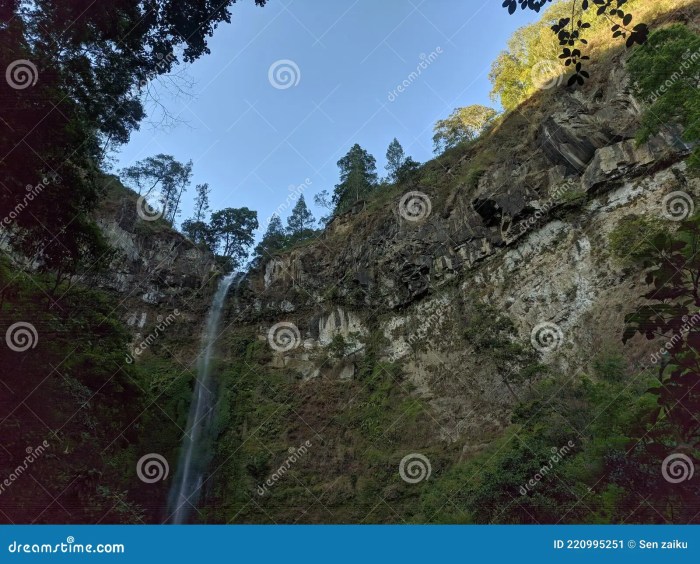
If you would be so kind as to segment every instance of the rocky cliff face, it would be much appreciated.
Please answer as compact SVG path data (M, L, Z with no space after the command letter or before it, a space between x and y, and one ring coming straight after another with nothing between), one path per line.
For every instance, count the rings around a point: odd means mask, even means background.
M102 287L117 293L124 308L123 318L134 334L134 342L138 342L148 330L170 316L178 316L178 333L191 341L192 354L196 349L200 331L216 281L220 274L211 253L198 247L181 234L158 220L150 221L147 215L139 213L139 198L113 178L108 178L109 195L97 215L97 223L116 253L109 270L97 283Z
M218 345L221 357L216 369L219 401L214 416L217 441L200 515L202 522L397 522L396 505L422 522L439 518L443 502L420 496L397 477L397 468L409 453L420 453L446 493L462 486L451 478L511 439L514 409L532 391L531 382L511 378L522 368L499 361L499 351L477 346L469 335L479 334L481 343L498 342L503 321L484 311L485 304L515 328L514 344L528 350L547 370L557 389L581 384L581 374L594 375L594 364L609 355L623 356L628 375L647 364L656 345L637 337L622 347L623 317L641 303L647 288L641 271L610 251L609 236L629 216L653 217L669 226L689 215L700 194L700 181L686 166L690 148L682 142L679 128L668 126L643 145L635 141L644 105L634 96L619 53L597 67L586 87L548 89L507 116L473 145L456 149L424 165L416 180L389 188L332 220L319 238L267 259L230 293ZM174 329L168 328L167 353L191 369L217 275L212 258L175 233L139 219L133 195L118 198L100 218L100 224L120 254L102 285L122 294L136 345L160 318L175 310L185 313ZM178 376L177 418L184 424L188 375ZM293 476L267 487L294 455ZM436 514L413 508L434 502ZM304 456L294 454L305 444Z
M361 204L343 216L336 217L316 242L273 258L248 279L248 289L230 315L270 345L273 356L262 364L267 368L291 371L304 380L351 380L372 339L380 344L380 360L399 365L419 396L431 405L437 437L469 446L507 426L514 397L495 365L469 348L463 330L470 324L474 301L487 302L506 314L516 326L522 342L533 345L545 363L565 375L588 371L596 352L619 348L624 315L636 305L644 287L639 273L610 255L607 236L627 214L646 215L672 223L683 211L700 193L699 181L688 174L684 160L690 150L671 126L642 146L634 142L642 105L634 98L625 71L618 67L584 89L557 89L515 112L476 145L455 156L427 165L428 172L418 184L397 189L372 205ZM645 342L635 341L623 350L629 364L643 361L648 350Z

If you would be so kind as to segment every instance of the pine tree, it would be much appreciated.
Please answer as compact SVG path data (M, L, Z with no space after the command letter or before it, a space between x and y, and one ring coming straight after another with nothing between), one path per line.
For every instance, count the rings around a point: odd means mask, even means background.
M390 144L386 153L387 165L385 167L389 174L389 180L393 182L397 181L400 170L406 160L404 151L398 140L395 137Z
M286 245L288 240L280 218L276 213L270 219L267 229L260 242L255 249L255 260L259 262L267 259Z
M333 203L335 207L335 213L341 213L347 210L356 202L368 196L374 189L377 183L376 162L375 158L362 148L359 144L355 144L345 156L337 162L340 172L340 183L334 188Z
M204 184L200 184L196 186L197 197L196 197L194 206L195 210L194 221L203 221L210 209L209 204L209 195L211 191L210 186L206 183Z
M299 198L290 215L287 221L287 234L292 240L297 241L307 236L312 232L315 221L313 214L309 210L305 202L303 193Z
M205 183L196 186L197 195L195 200L193 217L183 222L181 228L183 233L195 243L199 245L207 244L209 240L209 226L206 221L206 217L210 211L209 202L209 195L211 191L209 185Z

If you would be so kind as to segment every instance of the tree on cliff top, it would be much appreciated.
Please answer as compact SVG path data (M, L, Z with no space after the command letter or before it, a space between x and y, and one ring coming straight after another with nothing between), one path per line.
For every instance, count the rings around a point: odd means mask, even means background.
M435 124L433 140L435 153L439 153L463 143L477 138L489 124L491 124L498 114L497 110L480 105L472 105L466 107L456 108L448 118L439 121Z
M288 239L279 216L276 214L271 217L267 228L260 242L255 249L255 260L258 262L268 259L276 252L285 247L287 243Z
M543 77L548 84L558 85L560 81L548 81L552 76L557 77L573 70L567 85L583 84L590 76L585 66L590 58L585 52L589 37L609 24L612 37L624 39L627 47L647 42L649 30L645 23L633 24L633 15L624 9L629 0L560 0L549 7L541 20L518 30L509 42L507 51L502 52L493 64L490 78L493 85L492 98L498 98L505 109L512 109L537 90ZM504 0L503 5L512 15L520 7L538 12L553 0ZM564 64L558 68L557 59Z
M335 186L333 197L333 203L335 207L335 213L341 213L348 210L356 202L370 195L376 186L377 182L376 162L375 158L359 145L355 144L346 155L337 162L340 172L340 183Z
M313 233L313 227L315 223L314 217L306 205L303 193L299 198L290 215L287 220L287 234L292 241L297 241L302 239Z
M124 168L121 172L126 184L135 189L139 194L147 198L157 192L157 198L150 198L157 201L162 207L162 217L172 224L178 214L181 198L189 184L192 174L192 160L185 163L179 162L172 155L160 154L138 161L132 166Z
M199 0L188 2L173 0L113 0L109 2L38 0L5 0L0 3L0 68L5 69L7 80L0 81L0 98L3 102L3 126L0 131L0 148L3 158L0 216L7 216L24 202L27 185L35 186L44 178L52 178L32 204L31 213L19 213L13 219L10 242L26 255L39 257L44 268L52 268L61 263L79 261L86 239L95 235L91 213L98 201L99 171L109 147L127 142L131 133L145 117L144 103L150 81L171 73L179 61L192 62L209 52L208 39L219 24L231 20L230 8L236 0ZM262 7L267 0L255 0Z
M253 233L258 227L257 212L251 210L246 207L241 208L227 208L214 212L211 217L210 225L213 247L225 269L230 271L240 267L248 254L248 250L254 241Z
M209 227L206 221L206 217L209 211L209 195L211 191L209 185L205 183L196 186L197 195L195 200L193 217L183 222L181 228L183 232L187 236L194 242L199 245L207 244L209 241Z

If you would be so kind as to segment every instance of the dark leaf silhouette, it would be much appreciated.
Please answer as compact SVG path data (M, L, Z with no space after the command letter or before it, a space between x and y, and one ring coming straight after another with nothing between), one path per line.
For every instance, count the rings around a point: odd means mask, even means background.
M580 20L574 21L570 18L563 18L550 27L563 48L559 58L564 61L564 65L568 67L574 65L577 73L569 79L566 86L583 85L586 79L590 78L590 74L582 68L580 61L589 60L588 56L582 56L579 49L569 49L579 44L588 46L588 42L582 35L582 31L591 28L591 23ZM612 37L625 39L626 48L646 43L649 32L648 27L644 24L638 24L630 30L628 26L633 22L633 15L621 9L627 0L591 0L597 8L596 15L611 20L616 17L619 22L614 22L611 28ZM528 9L538 12L551 0L504 0L503 5L512 15L516 10L519 2L521 9ZM583 0L578 7L583 12L587 12L591 6L590 0ZM577 8L578 0L571 0L573 13Z

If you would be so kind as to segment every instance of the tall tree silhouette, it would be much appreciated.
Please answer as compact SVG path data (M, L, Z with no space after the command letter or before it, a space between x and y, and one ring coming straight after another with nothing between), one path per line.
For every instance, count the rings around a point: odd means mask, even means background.
M210 227L212 234L214 248L221 259L222 264L226 270L233 270L241 266L254 240L253 232L258 228L257 212L251 210L246 207L241 208L227 208L214 212L211 217Z
M255 259L259 262L269 259L273 254L284 247L287 242L287 237L280 218L276 213L270 219L267 229L260 242L255 249Z
M315 221L314 217L306 205L303 194L301 194L290 215L287 220L287 235L293 240L298 240L303 238L312 232Z
M206 221L207 214L209 213L209 195L211 191L208 184L201 184L196 186L197 195L195 200L193 217L187 220L182 223L182 231L194 242L200 245L209 243L209 227Z
M357 201L369 195L375 189L377 181L376 162L375 158L359 145L355 144L345 156L339 160L337 164L340 170L340 183L335 186L333 201L336 213L345 211Z

